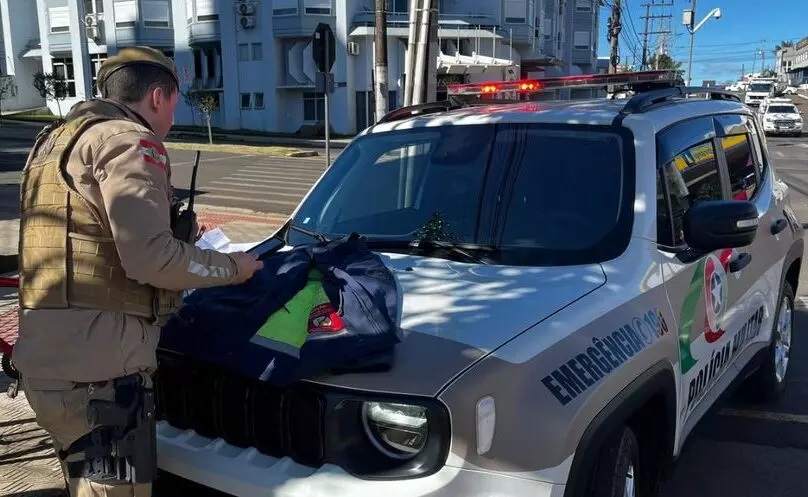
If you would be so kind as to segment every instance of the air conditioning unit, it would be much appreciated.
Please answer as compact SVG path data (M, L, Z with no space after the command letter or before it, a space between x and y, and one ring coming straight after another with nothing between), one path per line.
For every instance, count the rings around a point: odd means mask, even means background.
M254 16L248 15L244 15L246 16L240 16L240 24L243 29L251 29L255 27L255 20Z
M240 16L250 16L255 14L255 6L253 2L249 0L239 0L237 9Z
M357 42L349 41L347 44L347 51L349 55L359 55L359 45Z
M98 25L98 19L96 15L91 13L84 15L84 23L88 28L95 27Z

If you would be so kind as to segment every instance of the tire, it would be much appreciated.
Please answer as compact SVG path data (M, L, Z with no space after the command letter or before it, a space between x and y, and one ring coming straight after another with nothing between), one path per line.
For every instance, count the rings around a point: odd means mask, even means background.
M644 497L639 492L641 487L638 480L640 474L639 442L634 432L630 427L624 426L609 437L600 451L593 476L590 482L588 496L595 497Z
M750 400L762 403L771 403L779 399L786 387L788 377L790 353L793 348L793 324L795 295L789 282L785 281L783 285L775 313L771 339L764 362L750 378L748 392ZM782 370L778 368L778 357L784 351L785 359Z
M20 376L19 372L14 366L11 359L11 355L7 354L3 354L1 364L2 370L7 376L13 380L19 380Z

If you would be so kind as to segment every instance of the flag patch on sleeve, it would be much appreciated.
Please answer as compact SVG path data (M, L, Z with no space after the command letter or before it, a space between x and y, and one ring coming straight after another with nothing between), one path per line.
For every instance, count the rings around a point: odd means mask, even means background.
M167 161L168 159L166 150L162 145L143 139L141 139L139 143L139 152L145 162L156 166L164 170L166 169Z

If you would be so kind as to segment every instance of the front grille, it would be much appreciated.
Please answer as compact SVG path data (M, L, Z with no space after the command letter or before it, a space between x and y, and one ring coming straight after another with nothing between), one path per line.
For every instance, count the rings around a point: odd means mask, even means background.
M229 372L223 369L161 351L158 356L158 370L155 376L155 395L158 420L164 420L176 428L193 430L200 435L210 438L221 438L230 444L242 448L253 447L264 454L276 457L288 456L299 463L315 467L322 464L324 456L324 422L325 400L319 393L301 387L279 388Z
M781 126L789 126L789 127L794 125L794 121L792 120L776 120L775 123L776 125Z

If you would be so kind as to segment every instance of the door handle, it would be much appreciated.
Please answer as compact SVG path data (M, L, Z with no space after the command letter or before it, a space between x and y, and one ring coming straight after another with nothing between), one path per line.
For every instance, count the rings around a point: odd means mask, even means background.
M746 267L752 260L752 255L748 253L741 253L735 260L730 262L729 267L729 272L734 273L739 271Z
M771 231L773 235L776 235L783 231L788 225L787 220L782 218L777 220L772 224Z

